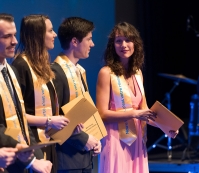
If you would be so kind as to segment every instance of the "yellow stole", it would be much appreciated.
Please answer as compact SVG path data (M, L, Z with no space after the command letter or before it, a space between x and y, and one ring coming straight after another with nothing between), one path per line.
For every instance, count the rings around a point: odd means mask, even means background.
M20 129L20 131L17 137L18 142L23 143L21 144L26 144L26 142L22 134L21 128L20 125L16 112L14 104L9 91L3 77L2 73L0 73L0 95L2 99L3 106L5 114L7 128L13 128ZM22 113L23 114L22 119L24 123L25 132L28 139L29 144L30 144L30 140L28 130L28 126L25 114L25 110L24 103L20 87L16 77L13 71L9 65L10 64L7 64L7 68L11 77L12 82L13 82L17 95L21 105Z
M28 65L31 72L34 87L35 105L35 116L47 117L52 116L52 110L50 94L48 88L46 84L40 84L37 77L29 63L26 57L27 56L22 56L22 57L26 62ZM50 137L46 135L45 127L37 127L37 130L40 141L45 142L50 140ZM57 108L58 103L55 104L57 104L56 107ZM55 92L55 96L56 98L56 94Z
M129 109L133 109L132 104L131 96L130 95L128 86L123 75L121 76L116 76L112 71L111 74L111 79L112 93L112 97L113 97L116 111L125 111ZM128 145L130 146L136 139L137 138L137 134L134 121L133 119L130 120L118 123L118 127L119 131L120 139ZM142 94L142 101L138 109L140 109L144 108L146 102L145 101L145 97L143 85L141 78L140 74L139 76L139 70L135 75L135 76ZM141 122L142 128L142 132L144 144L146 141L146 122L142 121Z
M58 55L54 61L55 62L59 64L63 70L67 78L70 90L70 101L82 94L81 83L80 83L77 75L73 66L75 65L69 60L67 56L61 53L59 56ZM86 77L86 73L84 68L78 64L77 63L77 68L78 68L83 78L86 85L87 87Z

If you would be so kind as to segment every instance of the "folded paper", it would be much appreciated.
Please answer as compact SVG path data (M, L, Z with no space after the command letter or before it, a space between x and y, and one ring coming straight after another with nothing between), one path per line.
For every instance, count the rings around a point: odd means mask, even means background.
M176 131L185 123L182 120L169 110L163 105L158 101L156 101L150 109L156 113L157 113L157 118L155 118L155 122L154 123L169 137L171 137L171 134L168 132L171 130Z

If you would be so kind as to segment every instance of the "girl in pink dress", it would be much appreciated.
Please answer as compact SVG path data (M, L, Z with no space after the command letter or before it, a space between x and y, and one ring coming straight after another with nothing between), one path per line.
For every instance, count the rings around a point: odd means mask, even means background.
M140 70L144 62L143 44L138 32L130 23L123 22L116 25L113 29L110 35L104 57L105 65L100 71L98 76L96 101L97 107L106 127L108 135L102 139L102 151L100 155L99 169L99 173L149 173L146 144L146 123L156 126L153 122L156 117L155 113L150 110L147 105L143 85L143 78L141 70ZM173 138L178 132L171 131Z

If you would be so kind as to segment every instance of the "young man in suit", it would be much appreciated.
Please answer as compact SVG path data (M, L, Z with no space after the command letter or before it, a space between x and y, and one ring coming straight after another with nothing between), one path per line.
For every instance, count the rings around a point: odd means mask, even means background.
M0 140L0 147L10 147L19 149L24 148L36 143L33 134L28 126L27 121L25 116L25 112L24 105L20 88L19 83L18 84L19 79L17 73L18 72L7 63L6 58L10 58L14 57L15 49L17 44L16 33L16 29L13 16L9 14L0 13ZM20 154L16 154L16 158L15 162L7 167L5 171L11 173L21 173L25 171L25 169L32 168L34 171L44 173L49 173L52 166L51 162L43 160L43 155L41 150L35 150L34 155L31 150L31 152L27 152ZM7 129L13 129L20 132L19 133L16 139L4 134Z
M84 68L77 64L80 59L84 59L88 58L90 50L94 45L92 38L92 32L94 28L93 23L85 19L77 17L71 17L65 19L60 26L58 30L58 36L61 46L63 50L61 54L57 57L52 65L52 69L55 74L55 78L54 82L58 97L60 109L60 114L64 115L63 114L61 107L74 99L80 95L84 92L89 90L88 89L86 80L86 76ZM58 167L58 173L91 173L92 169L92 159L93 155L97 155L101 150L101 143L94 137L83 132L73 135L61 145L57 145ZM84 116L82 113L78 116Z

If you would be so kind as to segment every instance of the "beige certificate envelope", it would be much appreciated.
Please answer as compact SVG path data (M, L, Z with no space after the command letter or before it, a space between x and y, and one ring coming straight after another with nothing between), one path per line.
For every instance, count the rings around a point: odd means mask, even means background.
M98 111L96 111L96 113L92 116L84 123L84 127L83 131L88 134L90 134L97 138L99 140L106 136L107 136L107 132L103 122L101 118L101 116L100 116ZM84 96L89 102L95 106L95 105L89 93L85 91Z
M156 118L154 123L169 137L171 137L170 133L168 132L171 130L177 131L184 123L182 120L169 110L158 101L156 101L150 109L156 113L157 113L157 118Z
M87 99L82 96L80 96L75 99L62 107L62 109L65 115L65 117L69 119L70 121L70 123L61 130L57 130L53 129L49 130L47 134L52 138L55 140L60 140L62 141L58 143L61 145L71 136L74 130L78 124L83 123L91 117L97 110Z

